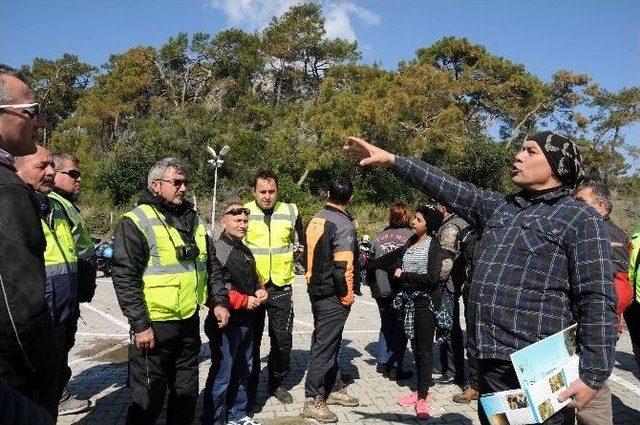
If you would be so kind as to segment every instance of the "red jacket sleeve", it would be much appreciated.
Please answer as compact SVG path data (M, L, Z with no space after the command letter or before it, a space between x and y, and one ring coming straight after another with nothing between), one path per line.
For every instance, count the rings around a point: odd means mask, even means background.
M248 301L248 295L239 292L235 290L231 289L228 293L229 303L231 310L239 310L246 309Z

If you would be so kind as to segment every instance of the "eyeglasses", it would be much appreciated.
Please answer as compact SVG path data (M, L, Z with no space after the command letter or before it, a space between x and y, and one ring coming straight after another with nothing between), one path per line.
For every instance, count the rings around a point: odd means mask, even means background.
M238 207L229 210L224 213L224 215L237 215L241 214L250 215L250 210L247 208L242 207Z
M57 173L60 173L65 174L72 178L73 179L77 179L81 177L83 175L82 174L79 170L75 169L70 169L72 170L57 170Z
M11 108L12 109L17 109L21 110L25 113L32 119L40 114L40 107L39 103L30 103L26 104L22 104L4 105L0 105L0 110Z
M174 187L179 188L184 185L185 187L190 185L189 184L189 180L185 179L175 179L171 180L165 179L156 179L159 181L168 182L166 183L171 183Z

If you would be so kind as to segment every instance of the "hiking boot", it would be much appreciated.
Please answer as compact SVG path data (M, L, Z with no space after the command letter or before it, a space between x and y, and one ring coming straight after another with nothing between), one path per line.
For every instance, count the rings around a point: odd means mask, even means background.
M413 371L406 371L397 367L393 366L389 368L388 372L388 376L389 380L393 381L410 379L413 375Z
M453 395L453 401L457 403L468 404L473 401L478 400L479 394L477 390L467 385L463 388L463 392Z
M302 413L302 417L315 419L317 421L323 423L334 423L338 421L337 415L330 410L327 406L324 400L323 396L319 395L314 398L307 398L304 405Z
M280 386L273 390L272 393L276 398L279 401L283 404L289 404L293 403L293 398L290 392L285 389L281 386Z
M77 399L69 394L66 388L61 399L58 406L58 416L66 415L75 414L83 412L89 409L91 405L91 400L81 400Z
M342 390L336 391L330 393L326 401L326 405L339 405L349 407L355 407L359 406L359 400L347 393L347 389L343 388Z

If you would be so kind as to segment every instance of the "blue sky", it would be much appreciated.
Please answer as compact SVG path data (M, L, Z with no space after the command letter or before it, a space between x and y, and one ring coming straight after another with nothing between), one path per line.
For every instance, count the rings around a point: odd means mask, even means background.
M602 86L611 90L640 85L640 1L403 1L380 0L354 1L322 0L329 34L358 40L366 63L381 62L384 68L395 69L399 61L412 59L416 50L446 36L468 37L472 42L484 45L490 52L525 65L527 69L547 81L557 69L566 69L586 73ZM111 53L120 53L136 45L160 46L171 36L181 31L215 33L224 28L239 27L249 31L262 30L271 16L283 13L296 0L224 0L148 1L132 0L54 1L0 0L0 61L15 66L30 63L35 57L56 58L67 52L78 55L80 59L95 65L102 65ZM638 131L634 130L631 138L638 145Z

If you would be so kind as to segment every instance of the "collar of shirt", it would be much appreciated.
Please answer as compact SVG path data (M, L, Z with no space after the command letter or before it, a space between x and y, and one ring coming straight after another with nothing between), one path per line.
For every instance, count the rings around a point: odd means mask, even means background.
M528 192L522 191L510 196L515 204L521 208L525 208L536 203L545 202L551 204L557 200L570 194L569 188L563 185L558 187L539 191Z

